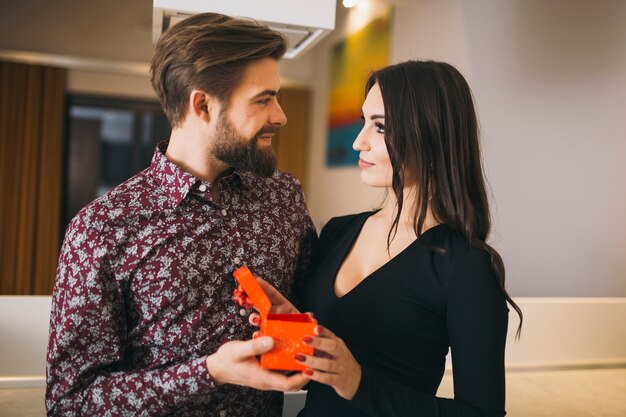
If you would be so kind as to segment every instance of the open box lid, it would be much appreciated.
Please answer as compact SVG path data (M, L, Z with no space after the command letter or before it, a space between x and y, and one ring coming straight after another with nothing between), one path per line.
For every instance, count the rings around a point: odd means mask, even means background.
M260 313L262 317L267 317L270 312L272 306L271 302L249 269L245 267L239 267L233 274L234 276Z

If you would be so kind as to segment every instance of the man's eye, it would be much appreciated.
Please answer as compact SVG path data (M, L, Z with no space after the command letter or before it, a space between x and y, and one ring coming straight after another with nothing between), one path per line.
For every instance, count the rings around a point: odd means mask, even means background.
M377 133L385 134L385 128L384 124L380 123L377 123L375 124Z
M259 100L258 103L261 104L265 105L269 104L269 103L271 100L271 98L266 98L268 99Z

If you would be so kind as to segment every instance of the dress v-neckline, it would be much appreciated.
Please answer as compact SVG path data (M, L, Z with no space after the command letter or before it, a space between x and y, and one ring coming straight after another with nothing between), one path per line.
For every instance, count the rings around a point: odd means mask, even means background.
M441 224L431 227L421 234L421 237L414 240L402 250L379 267L364 277L352 288L341 296L337 295L335 288L336 281L340 270L358 239L366 222L371 216L380 210L374 210L366 215L358 228L357 226L355 233L345 251L339 259L338 264L334 270L334 274L332 274L331 289L332 294L336 300L342 300L354 292L366 282L371 280L373 276L377 275L382 270L389 266L393 262L415 244L429 231L442 225Z

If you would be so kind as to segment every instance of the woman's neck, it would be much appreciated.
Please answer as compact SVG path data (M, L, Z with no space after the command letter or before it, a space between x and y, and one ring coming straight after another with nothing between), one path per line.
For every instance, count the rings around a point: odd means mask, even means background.
M414 214L417 201L417 195L415 187L405 187L403 194L403 201L402 208L398 224L398 232L404 232L415 233ZM397 215L398 207L396 195L391 188L387 188L387 196L380 211L375 216L388 223L390 229ZM427 209L426 217L422 228L421 233L439 224L432 213L431 207L429 202Z

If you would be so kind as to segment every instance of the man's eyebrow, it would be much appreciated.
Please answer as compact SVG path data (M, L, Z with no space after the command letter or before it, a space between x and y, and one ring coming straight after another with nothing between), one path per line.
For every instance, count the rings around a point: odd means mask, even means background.
M257 94L251 98L252 100L260 98L267 95L272 96L276 96L279 94L279 90L278 90L267 89Z

